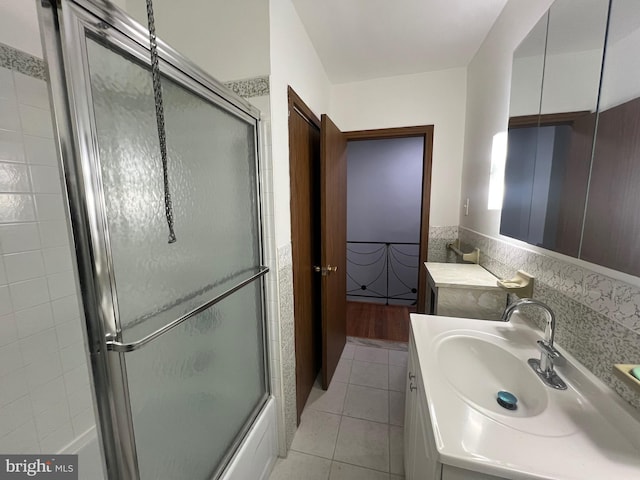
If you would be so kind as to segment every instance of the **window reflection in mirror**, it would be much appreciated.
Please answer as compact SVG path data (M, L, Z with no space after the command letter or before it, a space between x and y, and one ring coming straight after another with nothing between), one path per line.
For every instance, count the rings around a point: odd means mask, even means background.
M601 90L597 129L581 251L580 257L585 260L640 277L640 172L640 4L637 0L612 0Z
M525 126L514 130L510 122L508 137L507 160L505 168L504 195L502 205L500 233L524 241L528 241L529 222L531 206L531 199L537 144L537 133L536 128L540 111L548 14L545 14L538 22L514 52L512 70L510 101L510 119L519 119Z
M515 52L510 113L508 154L505 175L505 192L500 233L552 250L578 257L582 228L594 132L607 17L608 2L601 0L557 0L548 12L548 18L543 18L532 31L534 38L542 38L540 31L543 22L546 42L543 57L543 80L540 94L526 99L515 96L514 92L522 94L528 90L519 86L525 73L541 63L538 57L519 58L520 48ZM531 108L538 101L539 115L531 114ZM531 42L527 36L523 44Z

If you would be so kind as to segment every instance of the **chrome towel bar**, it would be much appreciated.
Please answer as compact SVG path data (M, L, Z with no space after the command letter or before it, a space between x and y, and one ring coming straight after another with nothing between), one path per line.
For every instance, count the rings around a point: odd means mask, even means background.
M270 269L265 266L260 266L258 272L203 304L169 323L157 330L134 342L124 343L119 341L109 340L106 343L107 350L117 352L128 352L135 351L171 330L196 315L213 306L248 284L265 275Z

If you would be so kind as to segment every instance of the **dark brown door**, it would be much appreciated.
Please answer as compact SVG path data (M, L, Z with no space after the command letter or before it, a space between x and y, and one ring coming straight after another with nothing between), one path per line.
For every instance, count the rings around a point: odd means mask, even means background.
M346 138L328 116L323 114L321 120L320 177L321 219L321 270L319 274L321 279L322 343L322 388L327 389L335 371L346 341L346 191L347 185Z
M297 411L298 421L321 366L321 353L322 339L321 335L320 276L313 270L320 262L320 124L318 120L293 90L289 90L289 128L292 252L294 299L294 311Z

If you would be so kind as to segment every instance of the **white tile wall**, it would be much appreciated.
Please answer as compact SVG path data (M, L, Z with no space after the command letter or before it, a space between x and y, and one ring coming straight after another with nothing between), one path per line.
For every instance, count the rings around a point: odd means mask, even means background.
M58 166L54 147L46 82L0 67L0 453L53 453L59 451L95 424L78 302L76 295L69 238L66 225Z
M4 69L0 69L0 98L5 98L7 97L12 98L11 92L13 91L14 87L14 75L10 70L2 68Z

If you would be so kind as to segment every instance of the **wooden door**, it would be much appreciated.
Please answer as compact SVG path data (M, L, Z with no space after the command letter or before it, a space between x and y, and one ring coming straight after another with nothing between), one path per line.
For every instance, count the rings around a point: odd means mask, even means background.
M346 150L347 144L345 136L330 119L327 115L322 114L321 120L320 174L321 230L321 271L319 273L321 280L322 354L322 388L327 389L336 368L346 342L346 223L347 163Z
M296 388L297 416L299 424L301 414L321 366L321 353L320 284L321 278L314 270L314 266L320 265L320 157L320 133L319 122L293 90L289 90L289 130L292 250L294 301L295 354L296 362Z

